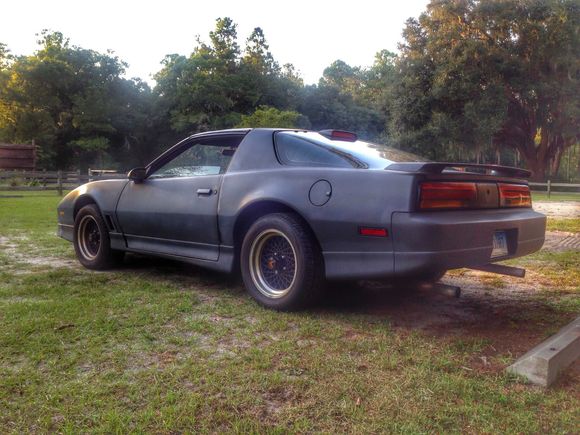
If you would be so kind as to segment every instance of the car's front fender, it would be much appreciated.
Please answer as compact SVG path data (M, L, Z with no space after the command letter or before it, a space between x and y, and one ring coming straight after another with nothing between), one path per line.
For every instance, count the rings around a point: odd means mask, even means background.
M103 215L111 215L111 219L115 220L116 205L120 195L126 185L129 181L125 179L118 180L104 180L91 182L80 186L67 194L61 201L57 207L58 219L58 235L68 240L72 240L72 229L76 214L83 206L89 203L96 203Z

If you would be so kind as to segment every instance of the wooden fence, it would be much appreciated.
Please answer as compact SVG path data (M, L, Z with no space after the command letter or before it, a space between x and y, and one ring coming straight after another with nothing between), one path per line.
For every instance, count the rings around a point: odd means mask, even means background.
M551 193L555 192L554 188L565 188L567 193L571 191L567 189L573 189L572 193L577 193L580 188L580 184L560 183L552 183L550 179L545 183L530 182L529 184L534 191L533 187L541 187L547 194L550 199Z
M32 191L55 190L60 195L67 190L71 190L85 183L92 181L110 179L121 179L126 178L126 173L119 173L115 171L101 170L93 170L89 169L87 173L64 171L0 171L0 190L19 191Z

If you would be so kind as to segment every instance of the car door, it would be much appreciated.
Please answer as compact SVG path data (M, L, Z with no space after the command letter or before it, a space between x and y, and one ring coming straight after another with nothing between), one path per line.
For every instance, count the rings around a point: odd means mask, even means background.
M219 254L219 237L217 215L218 197L222 177L241 138L233 136L213 137L194 139L160 162L155 162L148 169L147 178L141 182L129 181L118 202L116 214L130 250L144 252L157 253L217 261Z

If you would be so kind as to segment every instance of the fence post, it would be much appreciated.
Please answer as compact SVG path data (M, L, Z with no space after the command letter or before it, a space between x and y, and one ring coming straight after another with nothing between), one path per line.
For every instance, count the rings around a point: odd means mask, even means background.
M551 192L551 181L552 180L548 179L547 184L547 194L548 198L550 198Z
M61 196L63 195L63 187L62 176L62 172L63 171L59 170L57 172L57 187L58 195Z
M89 167L87 171L88 178L88 182L89 182L93 181L91 179L91 170Z

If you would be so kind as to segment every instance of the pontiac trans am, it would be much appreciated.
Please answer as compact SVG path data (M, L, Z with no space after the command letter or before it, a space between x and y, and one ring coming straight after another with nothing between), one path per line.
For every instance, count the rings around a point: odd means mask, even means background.
M485 267L502 260L527 255L542 248L545 234L545 217L531 209L531 194L526 180L529 171L502 166L428 162L400 150L359 140L355 134L338 130L311 131L257 128L225 130L192 135L160 155L147 166L130 170L127 179L92 181L67 194L58 207L58 235L73 242L79 262L89 269L108 269L130 252L166 257L225 272L240 271L247 291L262 305L284 311L303 307L319 295L325 279L380 280L403 278L436 282L448 269Z

